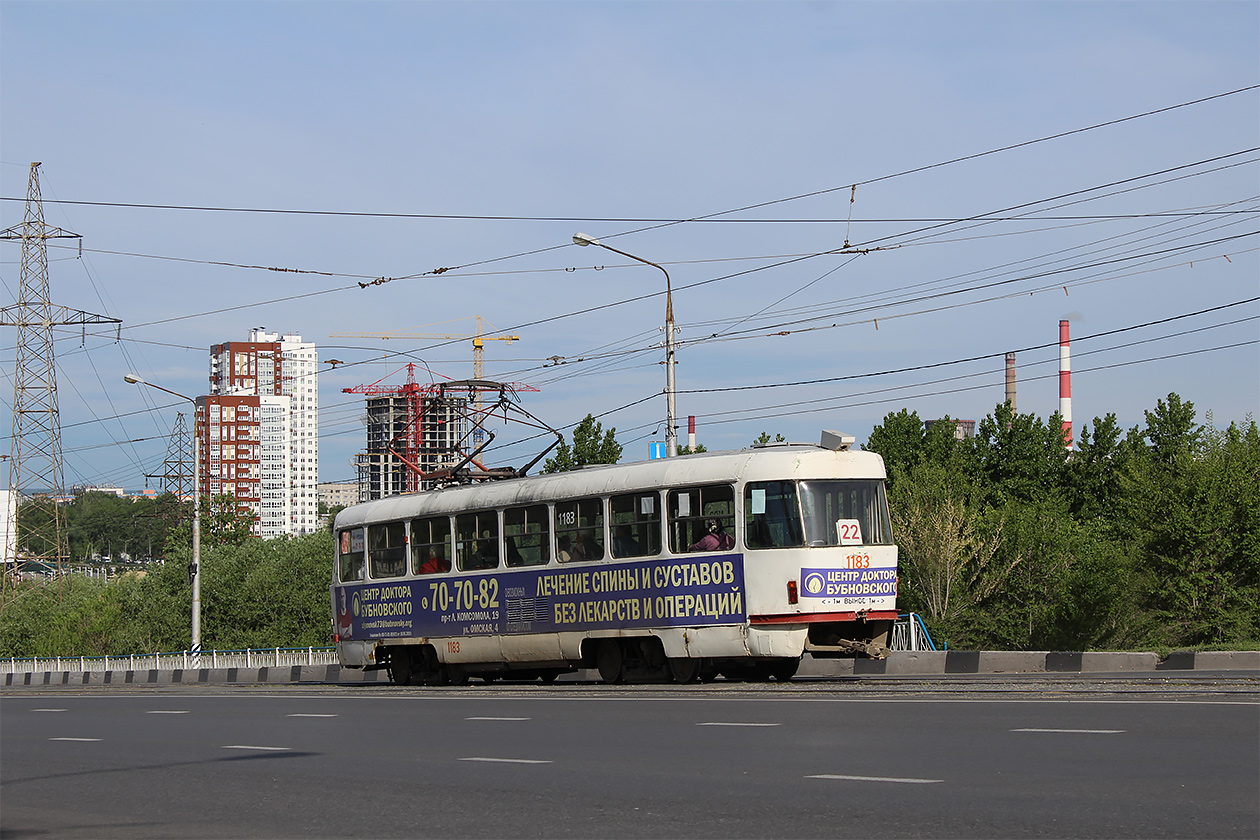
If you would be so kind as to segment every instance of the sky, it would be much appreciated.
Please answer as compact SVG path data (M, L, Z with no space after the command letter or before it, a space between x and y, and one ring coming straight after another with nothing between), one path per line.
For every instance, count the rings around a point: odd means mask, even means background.
M1253 2L849 3L845 2L93 3L0 2L0 229L22 224L31 162L37 161L46 222L83 238L48 243L51 302L122 321L121 328L59 328L55 347L65 484L139 488L160 469L180 400L122 381L127 372L191 397L207 391L209 345L247 339L251 327L298 334L319 347L320 480L354 480L353 455L365 447L364 399L342 389L404 382L411 362L421 382L472 377L471 340L343 338L363 332L471 336L481 317L487 335L519 335L519 342L487 341L485 377L518 384L523 408L565 432L590 412L637 461L665 434L664 273L571 238L579 231L668 270L677 325L677 405L684 444L690 415L709 450L744 448L763 432L812 443L828 428L863 440L891 412L981 420L1005 399L1003 354L1017 353L1017 410L1046 419L1058 409L1058 321L1071 321L1073 418L1078 428L1110 413L1127 429L1174 391L1218 427L1244 420L1260 406L1260 4ZM490 464L521 466L547 443L533 429L497 422ZM0 330L0 396L11 418L17 329ZM0 241L4 306L17 301L21 244Z

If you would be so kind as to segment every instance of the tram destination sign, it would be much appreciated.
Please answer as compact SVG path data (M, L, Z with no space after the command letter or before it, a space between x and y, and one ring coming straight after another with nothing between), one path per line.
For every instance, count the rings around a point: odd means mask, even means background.
M747 617L742 554L692 559L677 558L585 568L579 566L508 570L463 576L445 575L347 585L334 599L341 638L358 640L418 636L437 637L577 631L617 628L718 625L743 622Z

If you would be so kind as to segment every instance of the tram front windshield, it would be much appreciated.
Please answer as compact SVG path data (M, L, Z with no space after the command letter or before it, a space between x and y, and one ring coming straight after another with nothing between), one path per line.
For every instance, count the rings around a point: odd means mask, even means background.
M889 545L893 542L883 481L869 480L804 480L799 483L806 541L809 546L833 546L855 542L867 545ZM857 539L844 538L845 524L855 522L860 529Z

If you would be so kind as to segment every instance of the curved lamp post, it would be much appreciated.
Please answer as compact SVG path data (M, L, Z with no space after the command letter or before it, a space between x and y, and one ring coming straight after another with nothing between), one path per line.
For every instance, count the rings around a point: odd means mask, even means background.
M199 489L200 467L200 445L196 422L196 399L187 396L147 381L133 374L125 374L124 379L127 383L144 385L191 402L193 406L193 436L194 472L193 481L194 511L192 537L192 602L191 625L191 648L194 668L200 668L201 638L200 617L201 607L200 564L200 494Z
M677 437L675 383L675 332L672 302L672 292L670 276L663 266L608 245L584 233L575 233L572 238L573 243L582 246L595 245L633 260L655 267L664 273L667 287L665 333L666 355L666 387L667 409L666 454L668 458L677 455Z

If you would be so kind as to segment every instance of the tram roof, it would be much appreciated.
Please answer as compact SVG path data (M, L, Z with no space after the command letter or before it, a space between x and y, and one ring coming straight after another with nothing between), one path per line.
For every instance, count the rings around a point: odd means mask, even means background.
M794 443L757 446L747 449L697 454L611 465L590 465L577 470L469 485L452 486L413 494L400 495L348 507L337 515L336 527L412 518L417 516L544 503L550 501L625 493L634 491L737 481L846 478L885 478L884 460L876 453Z

